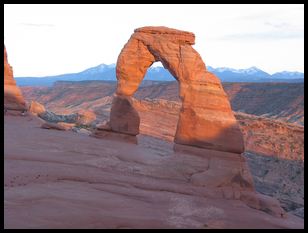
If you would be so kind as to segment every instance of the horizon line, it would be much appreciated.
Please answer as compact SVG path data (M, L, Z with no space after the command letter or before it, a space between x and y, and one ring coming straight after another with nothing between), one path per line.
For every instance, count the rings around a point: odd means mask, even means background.
M271 73L268 72L263 70L262 68L258 68L257 66L252 66L245 68L235 68L224 66L215 67L210 65L206 65L206 69L208 67L210 67L214 69L218 69L225 68L233 70L237 70L237 71L241 70L245 70L255 68L253 69L258 69L270 75L272 75L278 73L288 72L293 73L299 73L304 74L304 72L296 70L297 71L284 70ZM53 76L65 75L70 74L77 74L92 68L94 68L102 65L111 66L115 65L116 68L116 63L110 63L108 64L104 63L100 63L100 64L93 66L90 67L77 72L69 72L51 75L38 76L34 75L30 75L16 76L14 74L14 78L25 78L29 77L42 78ZM157 67L161 67L165 69L161 63L156 62L154 63L159 63L155 66L151 65L148 69Z

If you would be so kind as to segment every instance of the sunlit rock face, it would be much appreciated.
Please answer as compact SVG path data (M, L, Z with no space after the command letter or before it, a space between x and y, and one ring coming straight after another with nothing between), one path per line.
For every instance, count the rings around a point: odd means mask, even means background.
M131 37L122 50L118 58L116 72L118 82L116 94L122 98L125 96L129 99L137 90L145 75L147 70L154 62L159 61L164 65L179 83L180 96L182 103L180 114L175 137L175 143L215 150L238 153L242 153L244 149L243 137L238 124L234 116L228 99L219 79L213 74L207 71L204 63L199 55L192 46L195 42L195 34L165 27L144 27L136 29ZM127 126L127 129L131 128L132 132L128 131L124 133L132 135L139 131L135 126L138 125L139 117L134 117L136 119L126 118L127 123L122 121L118 123ZM119 130L117 123L113 116L121 114L121 109L113 107L111 113L112 131L123 133L123 130Z
M13 70L9 63L8 64L7 54L5 46L4 47L4 108L7 110L22 110L20 111L26 110L26 104L24 99L20 90L17 86L13 76Z

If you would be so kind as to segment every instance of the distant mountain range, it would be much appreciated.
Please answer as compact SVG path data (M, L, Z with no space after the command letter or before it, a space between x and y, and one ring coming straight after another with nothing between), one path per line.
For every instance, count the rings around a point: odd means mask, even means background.
M207 66L207 69L211 72L212 72L216 75L224 82L303 82L304 80L304 73L298 72L290 72L288 71L278 72L271 75L261 70L256 67L252 67L247 69L236 69L221 67L223 68L214 68L210 66Z
M261 70L256 67L252 67L247 69L235 69L222 67L220 68L214 68L210 66L206 66L208 70L216 75L224 82L304 82L304 73L298 72L292 72L286 71L275 73L271 75ZM116 74L115 70L116 66L115 64L105 65L107 64L103 64L90 68L78 73L72 73L53 76L39 77L15 77L16 81L19 86L51 86L54 82L59 81L74 81L95 80L112 81L116 81ZM150 67L146 73L145 80L162 81L174 81L174 77L168 71L162 67L158 66L156 67Z

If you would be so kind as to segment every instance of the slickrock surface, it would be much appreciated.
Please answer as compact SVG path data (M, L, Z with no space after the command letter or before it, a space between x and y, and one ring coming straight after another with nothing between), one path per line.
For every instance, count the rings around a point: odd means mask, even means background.
M4 116L5 131L4 146L4 217L5 228L303 228L303 220L292 215L288 215L284 218L274 216L259 210L253 209L240 200L246 197L237 191L245 187L227 188L214 187L218 182L216 172L222 173L230 164L235 162L234 157L228 162L221 158L226 152L208 151L214 155L201 157L183 153L173 153L172 143L141 135L138 136L139 145L125 143L95 138L69 131L44 130L38 126L42 123L34 117L28 116L24 117ZM230 182L230 177L226 176L221 182ZM268 198L264 198L262 203L268 205ZM273 209L276 203L270 201Z
M17 86L13 76L13 70L9 63L8 62L7 54L5 46L4 47L4 108L8 110L16 110L21 111L26 110L26 104L24 99L20 90Z
M51 129L62 130L66 130L69 128L66 128L60 124L56 123L54 123L46 122L42 124L41 127L41 128L46 129Z
M240 113L236 113L235 115L239 122L243 133L246 147L245 157L249 159L247 159L251 174L254 178L255 187L258 192L275 197L282 203L283 208L287 211L293 211L297 210L296 213L303 217L304 197L304 127L293 124L289 124L267 118ZM135 99L134 106L138 110L141 120L140 132L144 134L172 142L175 133L178 116L178 112L180 109L180 103L174 101L148 99L140 101Z
M237 153L242 153L244 149L243 137L238 124L234 116L227 96L223 89L220 80L213 74L207 71L205 65L197 51L192 47L195 37L193 33L172 29L165 27L145 27L136 29L131 37L122 50L117 60L116 75L118 80L116 94L120 96L125 96L130 97L136 92L143 79L148 68L156 61L160 61L170 72L179 83L179 94L182 104L178 123L174 141L178 144L193 146L209 149ZM133 123L129 120L125 124L129 125ZM110 116L114 115L112 107Z

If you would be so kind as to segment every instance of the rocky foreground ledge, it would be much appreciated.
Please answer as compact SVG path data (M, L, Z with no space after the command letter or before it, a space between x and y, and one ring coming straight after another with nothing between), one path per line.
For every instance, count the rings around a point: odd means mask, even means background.
M165 141L142 135L138 136L139 145L101 139L68 131L45 130L40 127L41 121L33 116L15 116L5 115L4 120L5 131L4 148L5 167L4 192L4 228L304 228L304 220L288 213L282 218L267 212L251 208L239 198L236 197L236 190L223 190L211 187L211 181L216 180L213 172L212 179L199 179L205 171L210 171L213 166L228 166L213 160L205 159L201 157L173 151L173 144ZM269 207L275 210L275 203Z

